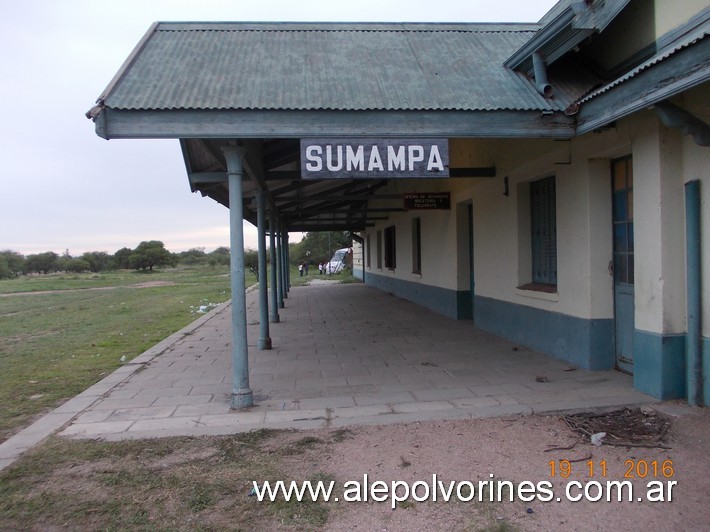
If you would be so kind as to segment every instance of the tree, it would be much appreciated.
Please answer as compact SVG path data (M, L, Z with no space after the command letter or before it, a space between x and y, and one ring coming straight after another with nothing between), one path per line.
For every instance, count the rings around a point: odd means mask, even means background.
M94 252L86 252L81 256L81 260L85 261L88 265L87 269L95 273L98 273L106 270L110 268L111 258L106 252L92 251Z
M148 270L152 271L153 267L170 266L177 266L177 257L166 249L161 241L154 240L152 241L143 241L137 247L129 256L129 263L130 267L139 270Z
M0 270L0 278L5 278L16 277L23 272L25 265L25 257L18 252L9 249L7 250L0 251Z
M60 271L69 272L69 265L73 258L70 254L68 249L65 249L64 253L56 259L55 267L56 271Z
M186 251L180 252L178 256L180 263L191 265L202 263L206 262L206 256L204 248L199 247L197 248L192 248Z
M65 271L73 273L80 273L91 270L91 265L85 260L81 258L73 258L66 263L64 267Z
M253 249L244 249L244 260L245 268L253 273L258 279L259 270L258 251Z
M57 269L57 263L59 256L55 253L50 251L38 254L29 255L26 259L25 264L25 271L38 273L47 274Z
M130 268L130 263L129 259L132 252L134 251L129 248L125 247L116 251L113 256L113 267L116 269L126 269Z
M9 267L6 259L4 256L0 255L0 279L5 279L13 277L12 273Z
M230 252L229 248L225 247L217 247L214 251L207 255L210 266L214 268L217 265L230 265Z

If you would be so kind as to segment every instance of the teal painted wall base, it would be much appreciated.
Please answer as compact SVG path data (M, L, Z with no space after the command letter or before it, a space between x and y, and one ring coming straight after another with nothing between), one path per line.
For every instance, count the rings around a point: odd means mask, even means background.
M640 391L662 400L684 398L686 397L686 373L685 334L663 335L635 329L633 340L634 359L633 368L634 387Z
M468 316L465 315L465 301L467 296L470 302L470 293L457 291L394 278L373 273L368 271L365 277L365 284L369 285L407 300L454 319L471 319L470 304L468 306Z
M474 300L474 321L476 327L566 361L578 367L590 370L606 370L614 367L613 335L613 323L611 319L584 319L484 297L476 296Z
M703 406L710 406L710 338L704 337L702 339L702 356L703 378Z

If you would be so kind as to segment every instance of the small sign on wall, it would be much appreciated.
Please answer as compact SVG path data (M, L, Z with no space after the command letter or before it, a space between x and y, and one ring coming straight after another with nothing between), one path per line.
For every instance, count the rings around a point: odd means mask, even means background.
M303 179L314 178L443 178L449 177L448 139L398 139L364 138L338 139L312 138L301 140L301 175Z
M403 194L404 208L407 210L433 210L437 209L444 210L450 210L450 192L437 192L435 193L407 193Z

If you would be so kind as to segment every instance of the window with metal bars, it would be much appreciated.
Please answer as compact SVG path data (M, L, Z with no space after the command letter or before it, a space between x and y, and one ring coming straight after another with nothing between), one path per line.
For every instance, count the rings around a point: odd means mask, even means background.
M552 285L557 285L557 252L556 229L556 189L554 176L530 183L530 197L532 260L532 283Z

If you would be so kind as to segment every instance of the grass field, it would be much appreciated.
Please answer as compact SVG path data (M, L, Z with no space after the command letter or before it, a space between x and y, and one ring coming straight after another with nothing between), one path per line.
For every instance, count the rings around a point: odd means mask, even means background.
M67 441L53 436L0 475L0 529L12 530L318 530L327 522L330 505L317 501L261 503L249 495L254 479L275 481L304 473L293 470L305 457L309 462L348 435L346 430L335 431L328 441L285 432L261 430L227 437L197 438L170 438L121 442ZM335 480L315 467L305 473L309 480Z
M224 302L230 298L229 268L196 267L172 269L147 273L124 271L102 274L32 276L0 281L0 365L2 372L0 383L0 443L30 422L37 416L79 393L108 374L126 361L131 359L200 316L200 306ZM247 284L254 283L253 276L249 276Z

